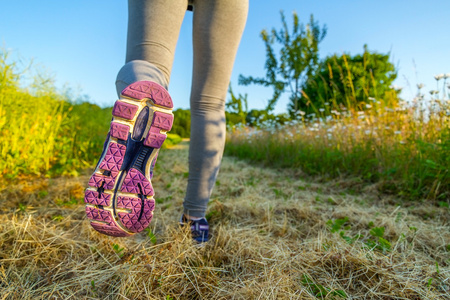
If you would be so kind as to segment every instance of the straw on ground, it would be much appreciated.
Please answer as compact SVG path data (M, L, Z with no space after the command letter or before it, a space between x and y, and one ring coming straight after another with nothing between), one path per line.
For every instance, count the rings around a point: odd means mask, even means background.
M449 264L450 238L449 209L425 203L402 203L391 197L378 196L369 186L363 193L350 192L352 181L332 181L320 184L304 181L301 171L263 168L225 157L213 197L208 209L208 216L212 229L212 240L204 247L195 247L187 233L177 227L177 221L180 215L187 174L187 142L161 152L154 179L157 203L154 220L147 231L129 238L113 238L93 232L84 216L83 191L89 176L88 172L79 178L38 179L4 187L0 194L0 299L78 299L82 298L141 299L431 299L450 299Z

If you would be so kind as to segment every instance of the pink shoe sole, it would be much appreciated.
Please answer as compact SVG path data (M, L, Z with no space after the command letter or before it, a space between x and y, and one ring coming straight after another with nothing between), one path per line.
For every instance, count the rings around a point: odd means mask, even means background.
M86 213L92 227L99 232L107 235L121 237L128 236L142 231L148 226L152 218L155 205L154 192L151 181L153 168L159 150L166 138L166 132L171 129L173 122L173 103L169 94L163 87L156 83L148 81L140 81L130 85L122 91L120 99L116 101L112 112L113 116L109 132L102 155L92 176L89 181L89 186L85 192Z

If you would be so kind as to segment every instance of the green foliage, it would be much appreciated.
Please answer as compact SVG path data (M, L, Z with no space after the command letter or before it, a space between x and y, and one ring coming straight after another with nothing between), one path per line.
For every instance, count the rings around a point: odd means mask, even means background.
M369 232L370 235L375 238L375 240L369 239L365 244L371 248L373 248L378 249L384 253L391 250L391 244L388 240L384 239L385 228L383 227L373 227Z
M391 250L391 243L384 238L385 228L383 227L373 227L375 223L371 222L367 225L370 229L369 234L371 237L364 242L365 247L367 246L372 249L376 249L381 251L384 253ZM333 220L328 220L326 223L331 233L335 233L339 232L340 237L345 240L348 244L352 244L364 236L358 234L352 237L346 236L346 231L350 230L350 225L343 227L348 221L348 217L346 217Z
M70 199L66 200L58 199L60 198L55 199L55 204L59 206L66 207L71 207L77 205L82 200L72 197Z
M348 296L346 294L343 290L332 290L329 288L325 287L322 285L314 282L308 275L304 274L303 273L302 280L301 281L303 286L305 286L312 295L319 299L332 299L347 299ZM336 296L338 297L340 298L336 298Z
M176 134L183 138L188 138L190 137L191 117L190 119L191 114L189 109L183 109L179 108L179 109L173 111L174 117L174 122L171 131L172 134Z
M272 87L274 91L272 98L268 100L266 112L270 112L274 109L278 99L285 91L289 91L291 101L297 102L301 95L301 90L300 88L305 80L312 75L318 63L318 46L325 36L327 31L325 26L321 29L318 22L314 21L313 15L311 15L309 23L305 27L299 20L297 13L293 11L293 23L292 30L290 30L283 12L281 12L282 27L280 30L272 29L270 33L265 30L261 31L261 36L264 42L266 49L265 77L261 78L251 76L245 77L241 74L239 78L239 83L243 85L256 84L268 87ZM279 54L277 55L274 47L280 47Z
M364 105L370 102L369 98L384 99L395 99L392 97L385 97L387 93L397 93L391 88L392 82L397 78L397 73L393 64L389 61L390 57L389 54L383 54L369 51L365 44L363 54L352 56L348 54L328 56L322 61L315 72L311 74L301 87L302 91L301 97L295 102L298 99L291 99L288 110L293 117L299 109L309 113L314 112L318 113L318 109L322 106L330 115L330 110L337 109L344 107L361 110L365 108Z
M51 79L46 79L42 76L36 76L33 83L24 89L20 87L21 72L17 68L15 64L7 61L7 53L0 53L0 177L12 179L24 174L44 175L55 175L59 174L78 175L77 170L90 166L95 163L101 153L104 140L107 133L111 116L111 108L103 109L93 104L85 103L74 104L67 94L58 92L54 86Z
M240 94L236 96L233 91L230 83L229 89L230 99L226 104L226 115L227 125L234 125L242 123L245 124L248 111L247 93L245 96Z
M329 228L332 233L339 232L337 231L341 230L342 226L348 221L348 217L344 217L344 218L337 219L333 221L332 220L328 220L326 223L329 227Z
M94 104L77 100L70 90L59 92L54 86L52 80L40 75L36 76L32 84L25 88L20 87L21 74L14 63L7 62L7 54L0 52L0 177L11 179L24 175L44 175L48 176L65 175L77 176L79 170L94 165L102 153L104 143L110 125L112 108L101 108ZM172 145L182 141L179 135L169 134L165 144ZM78 200L73 199L67 202L59 201L58 205L70 205Z
M86 102L74 104L65 101L63 113L67 116L61 127L61 130L57 136L55 141L56 147L53 155L54 161L49 174L59 175L57 174L63 174L78 175L77 170L90 166L96 163L102 152L103 146L110 124L112 108L101 108L97 105Z
M53 220L58 222L63 220L65 218L61 215L54 215L53 217L52 215L52 220Z
M21 203L18 204L19 208L20 213L21 212L25 212L27 207L27 206Z
M166 148L168 146L172 146L177 144L181 142L182 140L182 139L179 135L172 133L167 133L167 137L163 145L162 144L162 148Z
M270 114L255 110L251 110L248 115L247 123L258 128L245 127L233 129L227 136L226 154L261 162L272 167L300 168L304 172L312 176L319 175L333 178L348 176L370 184L376 183L382 193L395 194L409 200L428 199L436 200L436 204L446 208L450 194L450 108L450 102L446 100L430 99L431 104L426 109L421 101L423 94L413 102L399 101L396 92L386 91L383 99L371 98L362 111L355 107L338 109L305 115L294 121L285 122L285 126L280 126L280 122L270 120Z
M150 228L148 228L144 229L144 230L151 243L155 245L157 243L157 239L156 237Z
M352 244L358 239L362 236L360 235L356 235L353 237L346 236L346 231L350 229L350 226L348 225L344 227L343 226L344 224L348 222L348 217L343 217L345 218L340 218L333 221L334 220L328 220L327 223L326 223L330 231L330 232L335 233L339 232L340 237L346 241L347 243Z
M97 288L95 284L95 280L92 280L91 283L91 287L90 287L92 292L95 297L98 297L98 292Z
M113 250L119 257L123 257L124 253L123 254L124 247L120 247L118 244L114 243L113 242L112 247Z

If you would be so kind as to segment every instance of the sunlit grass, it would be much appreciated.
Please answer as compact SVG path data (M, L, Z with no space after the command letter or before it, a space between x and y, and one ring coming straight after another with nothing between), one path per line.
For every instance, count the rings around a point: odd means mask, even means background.
M33 83L25 87L21 86L22 74L14 63L9 61L7 53L1 53L0 58L0 177L12 179L24 175L49 175L64 174L77 175L78 170L92 165L101 154L103 142L108 130L111 108L102 109L96 105L85 103L73 103L71 98L61 92L57 92L56 88L51 84L51 80L44 80L37 75Z
M306 115L300 111L297 120L291 122L287 125L281 126L275 122L263 124L259 129L246 127L235 128L229 133L226 150L228 154L263 162L268 165L274 166L298 168L311 175L322 175L328 177L350 176L369 183L377 183L380 190L401 195L410 198L448 199L450 195L450 101L445 99L445 94L438 99L439 93L432 91L432 98L425 100L425 95L421 94L419 88L419 94L413 101L407 102L399 100L394 92L386 94L384 99L371 98L369 103L344 107L336 105L331 100L316 108L316 113Z
M148 230L127 238L110 237L96 232L85 218L83 193L90 171L74 178L35 179L22 184L15 184L0 192L0 201L3 205L0 217L0 294L7 299L284 299L450 299L449 267L450 215L447 207L437 207L431 203L399 205L384 198L381 202L373 191L349 194L337 184L346 181L340 180L323 183L310 183L295 176L296 170L263 168L229 157L224 158L214 193L207 212L210 228L211 240L203 248L195 245L187 231L178 226L186 186L188 166L188 142L168 149L162 149L153 180L157 202L153 220Z
M91 103L73 100L75 97L66 92L60 92L53 86L52 81L37 75L33 83L25 87L21 86L24 73L17 68L14 62L10 62L6 53L0 53L0 178L13 179L23 176L46 175L44 176L65 175L76 176L81 169L95 165L101 154L111 119L111 107L103 108ZM179 143L181 139L177 134L169 134L165 146ZM115 99L110 99L112 104Z

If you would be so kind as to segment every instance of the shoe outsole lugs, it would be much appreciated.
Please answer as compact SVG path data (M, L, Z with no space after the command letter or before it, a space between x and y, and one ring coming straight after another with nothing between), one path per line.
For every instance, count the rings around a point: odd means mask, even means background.
M120 99L116 101L112 112L113 116L109 132L102 155L85 192L86 213L92 227L99 232L110 236L125 237L142 231L148 226L152 218L155 205L154 192L151 181L153 167L159 150L167 136L166 132L171 129L173 122L173 103L167 91L161 85L148 81L140 81L130 85L122 91Z

